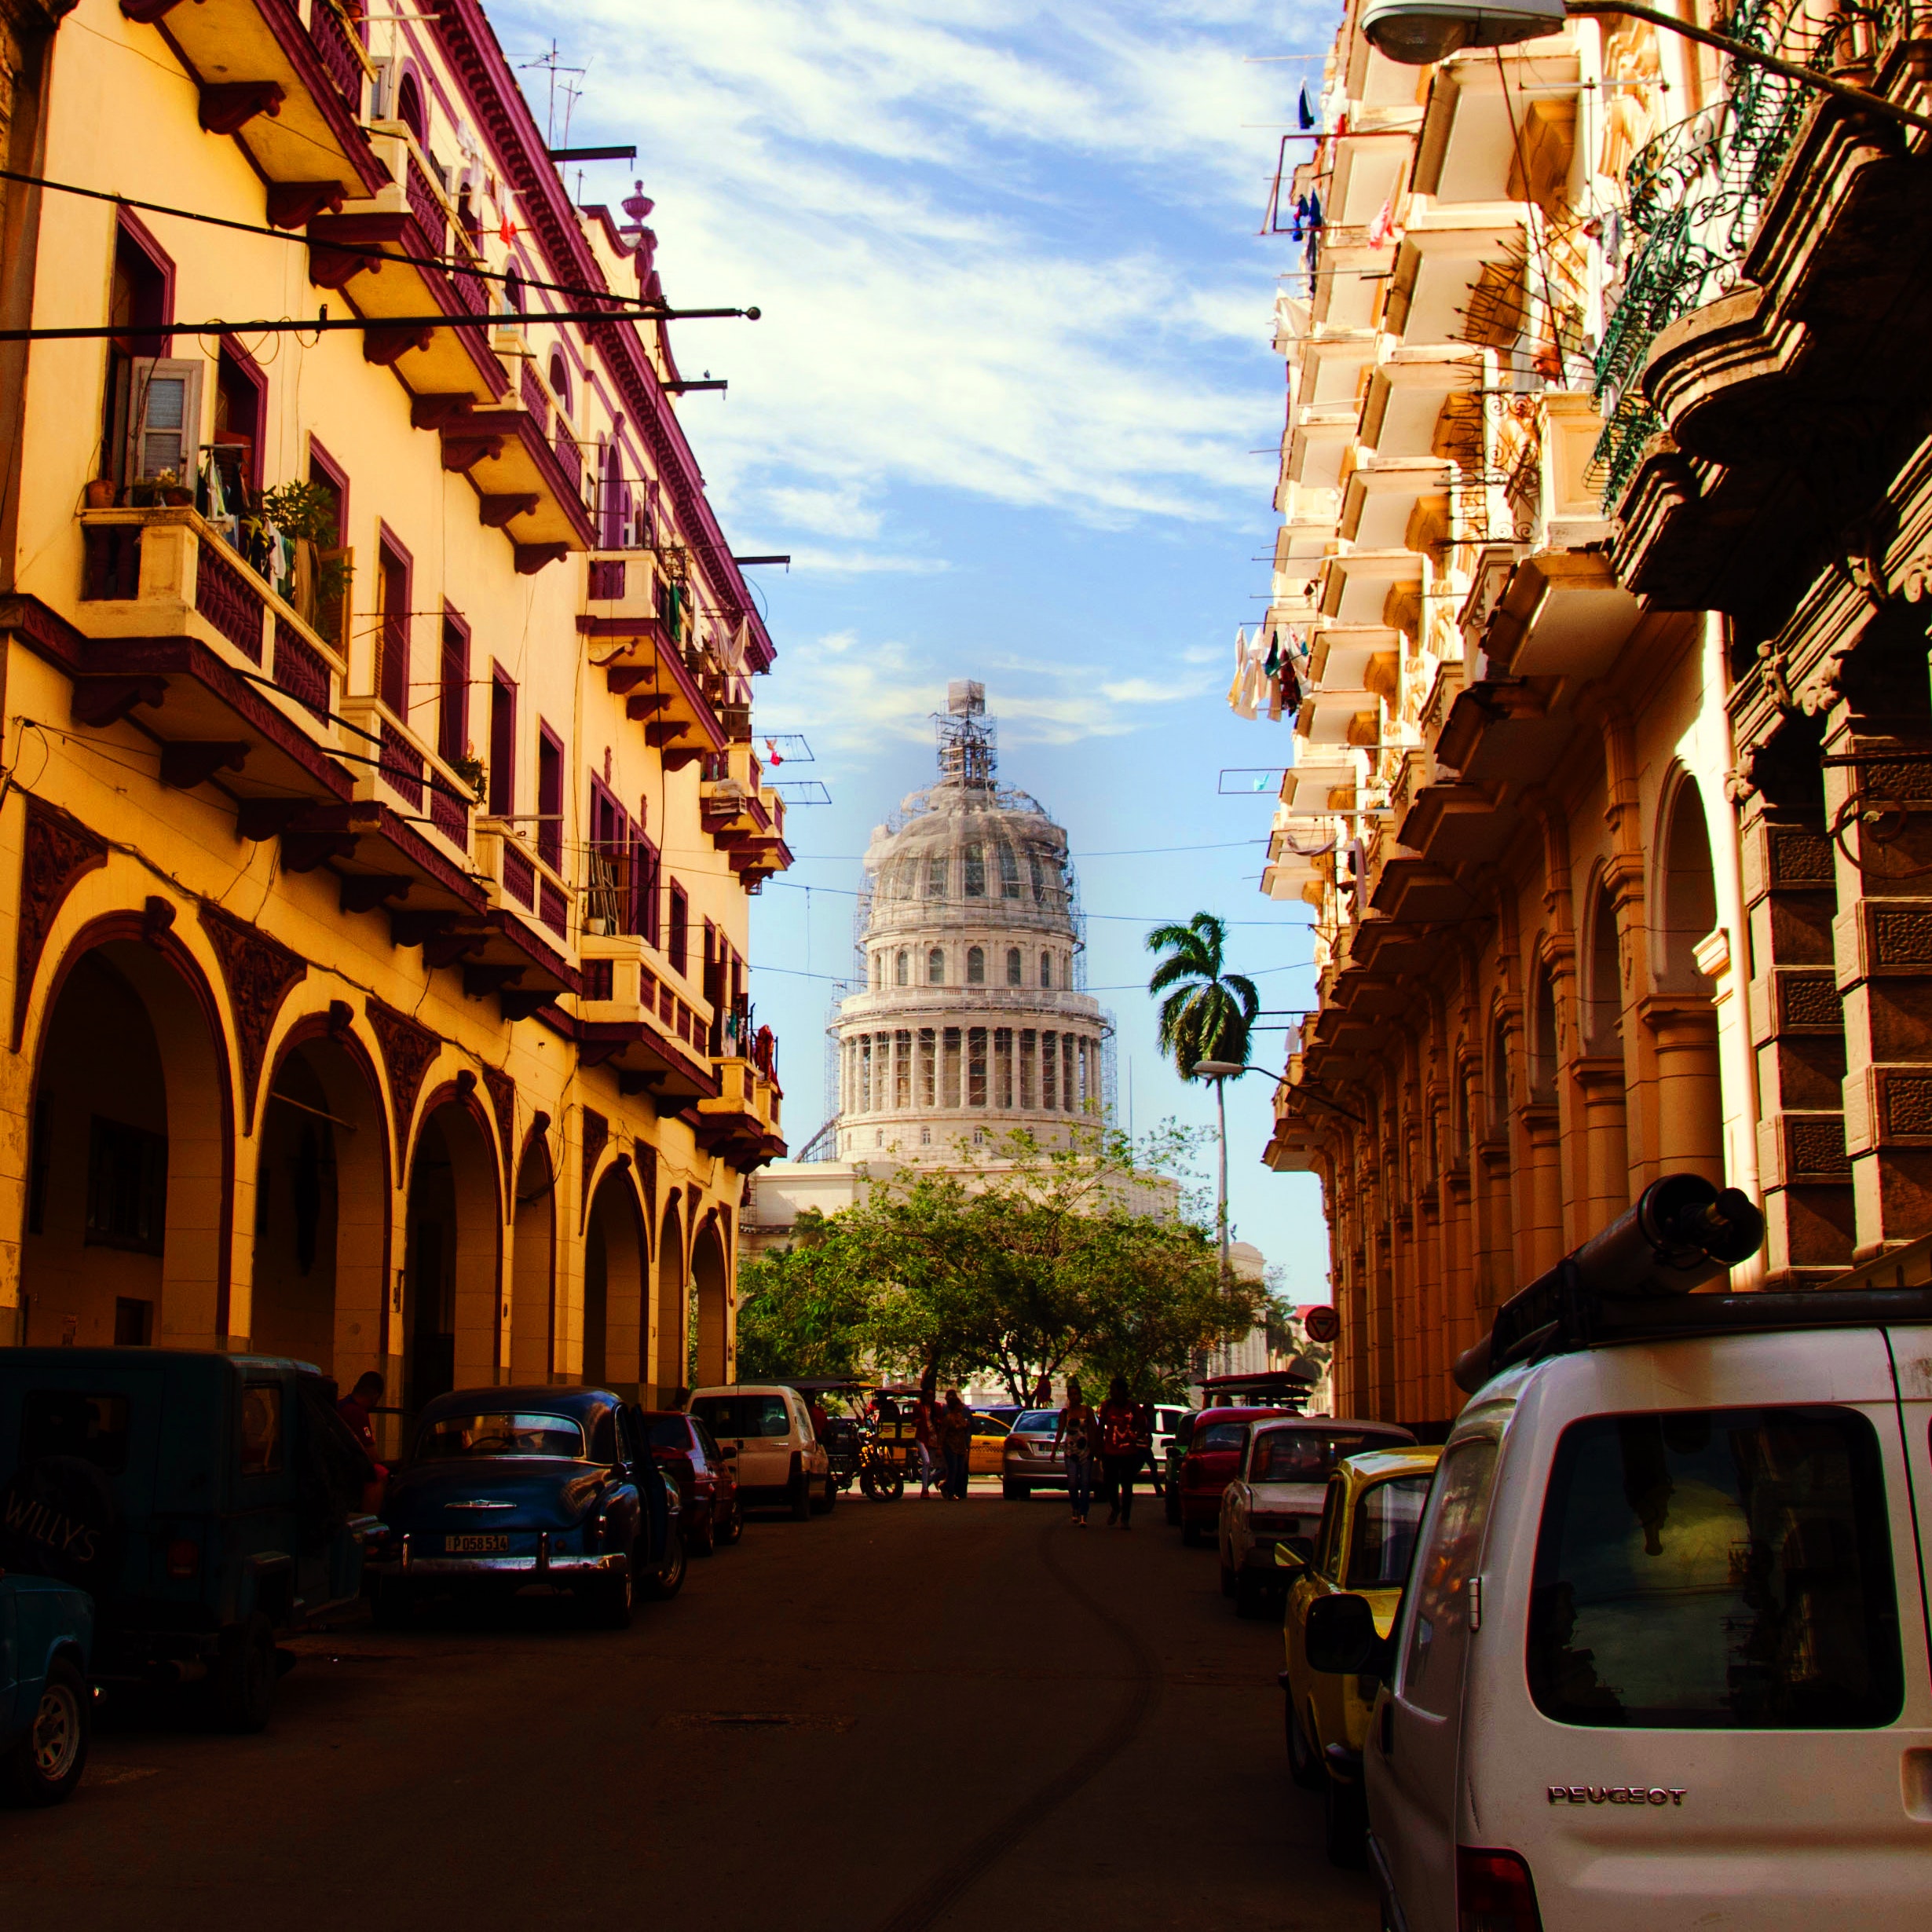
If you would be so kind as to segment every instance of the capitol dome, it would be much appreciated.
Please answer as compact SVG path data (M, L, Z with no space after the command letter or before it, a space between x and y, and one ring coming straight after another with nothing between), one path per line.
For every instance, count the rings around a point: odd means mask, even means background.
M1063 1140L1074 1118L1104 1118L1111 1100L1111 1020L1080 986L1083 942L1066 833L1030 796L997 784L993 729L978 682L955 682L939 726L939 781L907 799L891 822L876 829L868 851L857 938L865 989L842 1001L834 1030L840 1062L836 1153L848 1158L884 1151L907 1160L948 1158L961 1143L987 1145L1012 1129L1025 1127L1045 1143Z

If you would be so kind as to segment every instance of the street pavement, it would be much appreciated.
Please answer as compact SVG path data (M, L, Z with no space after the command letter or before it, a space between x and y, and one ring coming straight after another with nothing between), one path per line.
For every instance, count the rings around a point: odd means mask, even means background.
M1374 1932L1378 1916L1366 1879L1326 1864L1318 1801L1290 1784L1283 1749L1279 1629L1238 1619L1219 1594L1213 1551L1184 1549L1147 1496L1132 1532L1072 1528L1058 1499L1009 1503L979 1486L964 1504L843 1498L829 1519L753 1517L740 1545L693 1564L680 1599L643 1607L629 1632L596 1632L547 1599L391 1633L357 1623L298 1641L269 1731L252 1739L207 1733L169 1710L104 1711L86 1783L64 1809L0 1813L0 1921L96 1928L271 1923L281 1931L693 1923L712 1932L918 1932L1084 1922L1118 1927Z

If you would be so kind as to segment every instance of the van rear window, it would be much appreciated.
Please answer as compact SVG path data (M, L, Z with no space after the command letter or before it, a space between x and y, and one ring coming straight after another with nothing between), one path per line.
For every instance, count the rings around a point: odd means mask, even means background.
M129 1399L123 1394L38 1389L27 1391L23 1400L20 1460L23 1467L47 1456L72 1457L90 1462L108 1474L119 1474L126 1469L129 1449Z
M1528 1678L1537 1706L1567 1724L1648 1728L1839 1729L1884 1725L1902 1706L1902 1667L1882 1464L1875 1432L1865 1416L1842 1408L1784 1407L1652 1413L1594 1418L1570 1425L1558 1445L1539 1534L1528 1634Z

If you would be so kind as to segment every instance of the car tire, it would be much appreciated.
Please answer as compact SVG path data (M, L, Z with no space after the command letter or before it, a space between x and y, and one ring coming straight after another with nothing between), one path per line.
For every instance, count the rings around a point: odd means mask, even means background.
M16 1805L46 1806L64 1801L79 1783L86 1765L90 1737L91 1697L79 1669L65 1657L51 1662L31 1724L7 1757L2 1773L6 1795Z
M1284 1725L1287 1755L1291 1779L1298 1787L1310 1791L1319 1790L1328 1780L1323 1762L1311 1744L1303 1718L1297 1714L1291 1697L1284 1696Z
M706 1506L701 1529L694 1527L686 1536L686 1543L688 1553L693 1556L708 1557L714 1553L719 1539L718 1531L712 1512L715 1505Z
M740 1541L744 1531L745 1520L741 1499L734 1496L732 1510L729 1520L718 1532L718 1540L726 1546L734 1545Z
M278 1670L272 1627L266 1616L258 1611L221 1633L218 1656L208 1678L208 1692L214 1719L222 1729L243 1733L260 1733L269 1722Z
M1183 1545L1192 1547L1201 1546L1206 1539L1203 1527L1198 1524L1184 1520L1181 1526Z
M619 1630L628 1629L634 1619L636 1597L635 1577L628 1564L626 1568L600 1579L592 1587L587 1607L591 1621L598 1627Z
M1002 1497L1006 1501L1026 1501L1030 1499L1032 1491L1032 1484L1026 1481L1009 1479L1002 1481Z
M802 1472L789 1484L789 1502L791 1515L795 1520L803 1521L807 1520L811 1513L812 1507L809 1484Z
M642 1585L644 1595L654 1601L664 1601L675 1597L680 1592L685 1580L687 1563L685 1541L681 1534L674 1533L670 1539L670 1546L664 1562L645 1576Z
M1330 1862L1341 1869L1362 1869L1367 1863L1366 1810L1360 1786L1343 1783L1324 1773L1324 1846Z
M415 1605L412 1586L395 1578L382 1577L375 1583L372 1601L372 1619L378 1628L399 1631L408 1627L413 1619Z
M821 1493L814 1498L810 1505L811 1514L828 1515L832 1511L837 1499L836 1484L829 1475L825 1479Z

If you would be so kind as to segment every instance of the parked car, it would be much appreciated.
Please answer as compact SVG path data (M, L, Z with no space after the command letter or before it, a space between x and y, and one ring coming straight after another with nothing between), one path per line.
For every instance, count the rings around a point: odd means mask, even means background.
M699 1389L690 1398L688 1413L706 1425L726 1456L734 1459L740 1497L745 1504L786 1503L796 1520L831 1511L839 1494L826 1448L818 1440L804 1401L795 1389L782 1385L745 1384Z
M84 1769L90 1744L93 1692L87 1681L95 1623L93 1602L85 1592L49 1577L0 1575L0 1789L15 1803L44 1806L63 1802L79 1784Z
M1218 1527L1222 1491L1239 1471L1250 1430L1255 1422L1275 1420L1287 1413L1276 1407L1209 1408L1196 1413L1175 1480L1177 1517L1184 1542L1193 1546L1206 1542Z
M693 1555L711 1555L719 1543L734 1544L742 1535L745 1516L731 1458L726 1457L704 1422L680 1411L638 1411L635 1420L660 1467L675 1480L679 1493L681 1519L686 1550Z
M1312 1551L1330 1476L1342 1458L1367 1449L1414 1444L1413 1433L1396 1425L1323 1418L1257 1424L1252 1427L1235 1473L1222 1493L1218 1531L1222 1594L1234 1599L1239 1615L1255 1617L1286 1594L1285 1577L1274 1560L1279 1546L1304 1557Z
M94 1601L97 1678L203 1685L218 1721L232 1729L259 1729L268 1722L278 1674L276 1637L355 1601L361 1593L364 1541L378 1524L360 1507L371 1468L360 1446L335 1411L335 1386L308 1365L276 1358L141 1348L52 1348L0 1349L0 1568L49 1575L86 1590Z
M667 1599L682 1587L686 1553L678 1485L653 1459L644 1432L616 1395L602 1389L536 1386L458 1390L435 1398L421 1411L404 1465L391 1477L386 1506L386 1535L371 1559L376 1617L386 1626L405 1623L426 1597L511 1594L536 1585L571 1591L606 1626L628 1626L639 1593Z
M973 1428L969 1458L969 1475L1003 1475L1005 1443L1011 1432L1009 1424L987 1413L975 1411L973 1417Z
M1440 1448L1412 1447L1354 1454L1341 1462L1330 1478L1311 1554L1278 1542L1272 1557L1289 1587L1284 1622L1285 1733L1290 1773L1299 1786L1323 1793L1327 1856L1337 1865L1356 1866L1363 1862L1365 1820L1359 1769L1375 1681L1314 1671L1308 1662L1305 1631L1309 1608L1326 1597L1345 1591L1359 1594L1368 1602L1378 1633L1385 1637L1392 1624Z
M1173 1406L1156 1405L1147 1464L1155 1492L1165 1495L1170 1487L1170 1470L1177 1459L1171 1455L1175 1432L1180 1422L1190 1411Z
M1732 1925L1772 1932L1826 1926L1888 1932L1923 1927L1932 1888L1932 1675L1921 1564L1932 1484L1932 1241L1891 1250L1835 1283L1800 1291L1688 1293L1752 1250L1761 1225L1748 1198L1686 1176L1650 1187L1630 1213L1506 1304L1458 1378L1476 1390L1450 1433L1424 1517L1400 1615L1385 1638L1359 1594L1338 1593L1311 1608L1306 1638L1313 1667L1381 1677L1363 1751L1370 1858L1387 1925L1414 1932L1481 1924L1590 1932Z
M1003 1497L1009 1500L1024 1500L1035 1487L1067 1487L1064 1456L1054 1443L1061 1411L1048 1408L1023 1411L1004 1442L1001 1469Z
M1179 1471L1189 1445L1198 1411L1183 1411L1176 1416L1170 1431L1160 1451L1165 1520L1172 1526L1179 1527L1181 1522Z

